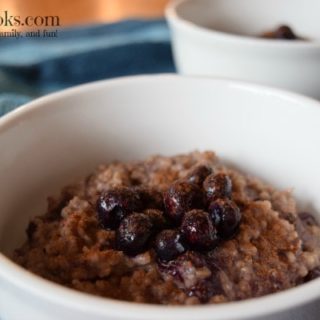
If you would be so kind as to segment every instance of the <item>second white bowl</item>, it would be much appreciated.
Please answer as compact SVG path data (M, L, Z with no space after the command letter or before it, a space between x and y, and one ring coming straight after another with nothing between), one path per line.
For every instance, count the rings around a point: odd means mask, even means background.
M181 74L215 76L235 79L247 80L272 86L284 88L320 99L320 33L319 22L320 2L316 0L236 0L178 0L173 2L167 7L166 15L171 28L175 61L178 70ZM263 39L256 36L263 32L272 30L281 24L289 24L298 34L311 40L309 41L292 41Z

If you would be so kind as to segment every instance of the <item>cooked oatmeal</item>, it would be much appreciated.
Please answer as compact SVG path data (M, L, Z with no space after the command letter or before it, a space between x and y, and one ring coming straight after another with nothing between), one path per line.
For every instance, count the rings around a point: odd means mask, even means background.
M160 304L180 304L219 303L256 297L287 289L311 280L320 275L320 228L313 216L305 212L299 213L290 191L278 191L258 180L226 166L211 152L195 152L172 157L154 156L144 161L128 163L116 162L98 167L94 173L79 183L64 188L59 199L49 198L47 214L32 219L27 229L28 241L14 253L14 260L25 268L47 279L74 289L101 296L129 301Z

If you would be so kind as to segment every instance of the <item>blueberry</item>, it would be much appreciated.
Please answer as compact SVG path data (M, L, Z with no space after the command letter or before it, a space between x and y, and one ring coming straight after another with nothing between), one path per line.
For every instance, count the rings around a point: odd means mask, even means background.
M192 251L187 251L176 258L176 259L169 261L158 260L158 270L163 274L170 275L177 286L185 291L187 296L195 296L203 303L207 302L212 296L224 294L219 274L221 269L208 263L207 256L198 252ZM202 276L196 277L193 276L195 270L202 272L202 274ZM208 270L206 275L203 274L204 270Z
M163 201L163 197L161 192L155 189L138 186L134 188L136 192L138 192L140 197L143 204L144 209L154 209L163 210L164 208Z
M191 251L187 251L180 255L175 259L168 261L158 259L158 265L160 272L169 274L176 279L174 280L180 281L184 279L190 277L188 265L197 268L201 268L208 267L205 256L199 252Z
M184 214L188 211L194 208L202 208L204 200L204 196L200 188L195 184L183 180L179 180L174 182L164 194L164 202L166 213L172 220L176 222L180 222Z
M103 193L97 200L97 208L98 218L102 226L106 228L114 229L118 227L122 219L129 214L135 211L139 211L141 207L141 200L138 193L132 189L125 187L119 187Z
M206 303L212 296L216 295L220 295L224 293L222 287L221 282L217 275L215 275L217 274L213 275L208 279L201 280L199 281L192 287L187 291L188 296L195 296L199 299L201 303Z
M122 220L118 229L116 235L117 248L122 251L126 254L132 256L139 254L147 249L148 241L152 235L152 231L153 227L152 223L149 217L142 213L133 213Z
M310 271L309 272L305 278L304 281L307 282L311 281L315 279L320 278L320 267L316 267L316 268Z
M180 233L176 230L170 230L166 229L168 230L164 230L157 235L155 242L155 250L157 255L160 260L167 261L173 260L186 251L186 246L182 238Z
M28 226L26 230L27 236L28 236L28 240L30 241L32 240L34 235L37 230L37 224L35 222L31 221Z
M303 224L307 226L319 226L319 224L315 217L310 213L308 212L300 212L298 215Z
M142 212L145 214L150 218L153 224L154 230L157 231L163 230L165 228L169 226L169 223L161 210L155 209L147 209Z
M198 252L192 251L187 251L175 259L170 261L164 261L158 260L158 268L161 274L170 275L176 285L183 290L184 290L187 296L197 296L202 303L209 301L210 297L216 294L222 294L221 284L218 276L218 272L213 272L207 262L206 257ZM198 270L203 275L197 277ZM205 276L204 272L208 273Z
M294 40L298 38L297 37L289 26L283 25L276 30L274 34L276 39Z
M190 250L189 250L178 258L179 262L188 261L196 268L201 268L208 267L208 262L207 264L206 256L203 254L202 253Z
M204 165L200 165L196 167L187 175L188 182L194 183L198 185L202 185L202 184L206 178L206 177L212 173L212 169L209 167Z
M217 235L217 231L210 218L208 213L204 211L200 210L191 210L185 214L182 223L181 227L181 231L186 241L193 249L200 250L207 250L212 249L216 246L218 238Z
M208 176L205 180L203 184L204 190L205 188L207 198L211 201L215 199L222 198L231 198L232 192L232 182L230 178L225 174L221 173L214 175L213 174Z
M238 207L234 202L229 199L218 199L210 203L209 212L211 219L216 227L218 231L218 235L223 239L227 239L234 235L238 228L242 217L241 213Z

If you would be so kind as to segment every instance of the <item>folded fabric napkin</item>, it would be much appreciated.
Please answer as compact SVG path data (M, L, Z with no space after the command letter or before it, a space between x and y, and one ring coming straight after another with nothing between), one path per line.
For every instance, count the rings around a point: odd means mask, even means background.
M41 95L79 84L97 80L127 75L174 72L168 28L164 20L130 20L117 23L64 29L58 29L58 38L0 38L0 116L22 104Z

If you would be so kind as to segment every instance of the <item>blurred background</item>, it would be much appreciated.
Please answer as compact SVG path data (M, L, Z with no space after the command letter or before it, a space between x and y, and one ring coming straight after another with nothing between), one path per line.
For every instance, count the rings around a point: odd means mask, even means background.
M14 15L58 15L60 18L63 26L68 26L86 24L113 22L121 19L136 18L151 18L163 16L163 12L168 0L51 0L47 1L41 0L1 0L0 6L1 10L7 10ZM3 31L5 27L0 27Z
M76 85L98 80L131 75L175 72L171 48L170 34L164 18L164 9L169 0L13 0L0 0L0 116L20 105L42 95ZM5 15L12 16L19 16L23 18L30 16L35 17L58 16L60 25L51 27L41 26L15 26L5 25ZM44 30L55 32L55 37L42 36ZM37 36L27 36L30 31L39 32ZM16 32L21 32L23 37L15 37ZM8 36L9 32L14 35Z

